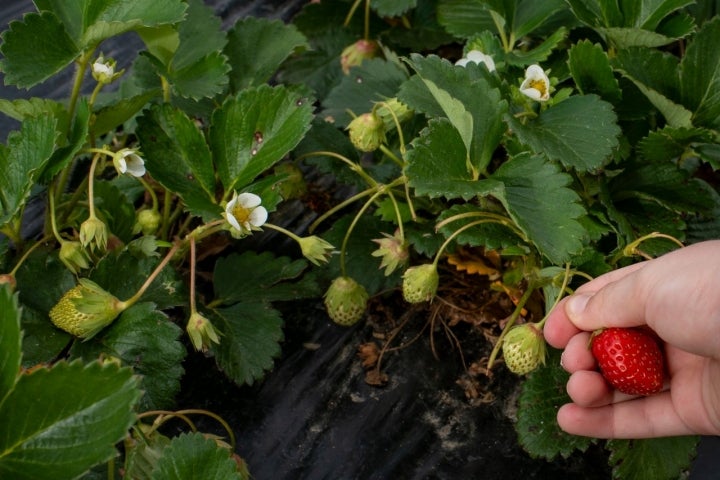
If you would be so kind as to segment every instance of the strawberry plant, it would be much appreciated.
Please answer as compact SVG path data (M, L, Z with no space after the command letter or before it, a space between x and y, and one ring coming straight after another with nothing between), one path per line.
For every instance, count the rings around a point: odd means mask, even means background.
M250 478L244 461L234 456L234 429L211 411L172 411L187 355L209 355L227 378L242 386L262 381L282 351L283 325L280 302L302 299L324 303L329 319L345 327L360 323L382 303L412 308L420 316L445 304L456 321L442 322L461 347L464 336L483 339L487 352L475 362L488 378L510 371L522 376L516 425L520 445L533 456L550 460L586 450L595 440L567 435L556 426L555 411L567 398L557 352L546 346L542 334L547 312L585 280L627 264L720 235L718 191L720 86L719 64L720 23L714 2L657 0L642 3L589 0L369 0L308 2L289 23L245 17L226 26L202 0L75 1L38 0L2 34L0 67L6 85L26 89L71 75L67 98L0 99L0 112L20 123L0 148L0 426L0 472L13 478L74 478L123 472L131 478L189 478L197 465L221 478ZM616 478L674 478L688 465L698 439L688 438L606 442ZM228 432L224 439L197 433L190 415L210 415ZM107 47L131 36L141 45L131 58L112 58ZM298 202L308 208L310 218L301 228L281 219ZM493 292L487 305L472 305L471 287L481 281ZM187 431L171 437L163 426L173 418L187 423ZM399 330L375 320L388 348ZM460 317L456 303L468 300L473 315ZM289 239L293 249L272 248L277 237ZM470 333L453 333L459 320L471 326ZM466 290L449 287L459 277Z

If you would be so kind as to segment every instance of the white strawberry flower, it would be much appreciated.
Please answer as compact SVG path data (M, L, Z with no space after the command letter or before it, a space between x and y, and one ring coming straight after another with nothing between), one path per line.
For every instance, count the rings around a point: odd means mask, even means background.
M251 193L240 193L234 192L232 199L227 204L225 208L224 216L232 228L235 235L244 236L252 233L252 230L256 230L266 222L268 217L268 213L266 209L261 206L261 199L258 195Z
M492 72L496 70L495 64L493 58L479 50L472 50L466 54L466 56L457 61L455 64L456 65L465 67L468 63L472 62L478 64L482 64L484 63L488 71Z
M520 87L520 91L525 95L534 100L542 102L547 101L550 97L550 82L545 72L539 65L531 65L526 69L525 78Z
M142 177L146 172L144 161L136 149L122 149L115 153L113 157L113 164L120 175L127 173L136 177Z

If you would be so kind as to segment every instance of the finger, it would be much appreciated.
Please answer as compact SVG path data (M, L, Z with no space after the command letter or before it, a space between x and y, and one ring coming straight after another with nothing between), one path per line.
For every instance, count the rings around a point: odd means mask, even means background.
M589 332L581 332L570 339L567 344L561 358L563 368L567 371L571 373L581 370L595 370L597 366L596 362L591 352L588 347L590 336Z
M592 293L596 292L608 284L616 282L630 274L642 268L646 265L646 262L642 262L634 264L619 269L613 270L598 277L582 285L574 291L577 293Z
M570 321L565 312L564 304L568 299L563 299L550 313L543 329L543 333L545 338L549 344L556 348L565 348L569 340L581 331Z
M565 404L559 410L557 416L558 423L563 430L571 434L600 438L634 439L694 434L683 422L674 409L669 391L655 395L599 407L585 407L575 404Z
M636 397L634 397L621 393L614 389L607 383L599 372L593 371L582 370L572 374L568 380L566 389L568 394L575 404L582 407L598 407L626 401Z

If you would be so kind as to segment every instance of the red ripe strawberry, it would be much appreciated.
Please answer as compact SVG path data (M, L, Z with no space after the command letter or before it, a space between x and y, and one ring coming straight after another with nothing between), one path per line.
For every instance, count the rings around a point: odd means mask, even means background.
M603 376L610 384L620 392L632 395L650 395L658 392L663 388L664 366L663 355L655 338L643 330L634 328L607 328L598 333L593 335L591 348L593 355L597 361Z

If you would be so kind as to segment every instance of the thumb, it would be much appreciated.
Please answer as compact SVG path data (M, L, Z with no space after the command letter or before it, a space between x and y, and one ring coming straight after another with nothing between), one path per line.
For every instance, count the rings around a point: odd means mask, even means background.
M565 304L565 313L573 324L580 330L592 331L604 327L631 327L645 324L646 305L648 300L648 283L640 273L643 269L639 269L630 273L616 281L605 284L596 291L590 291L584 290L569 297Z

